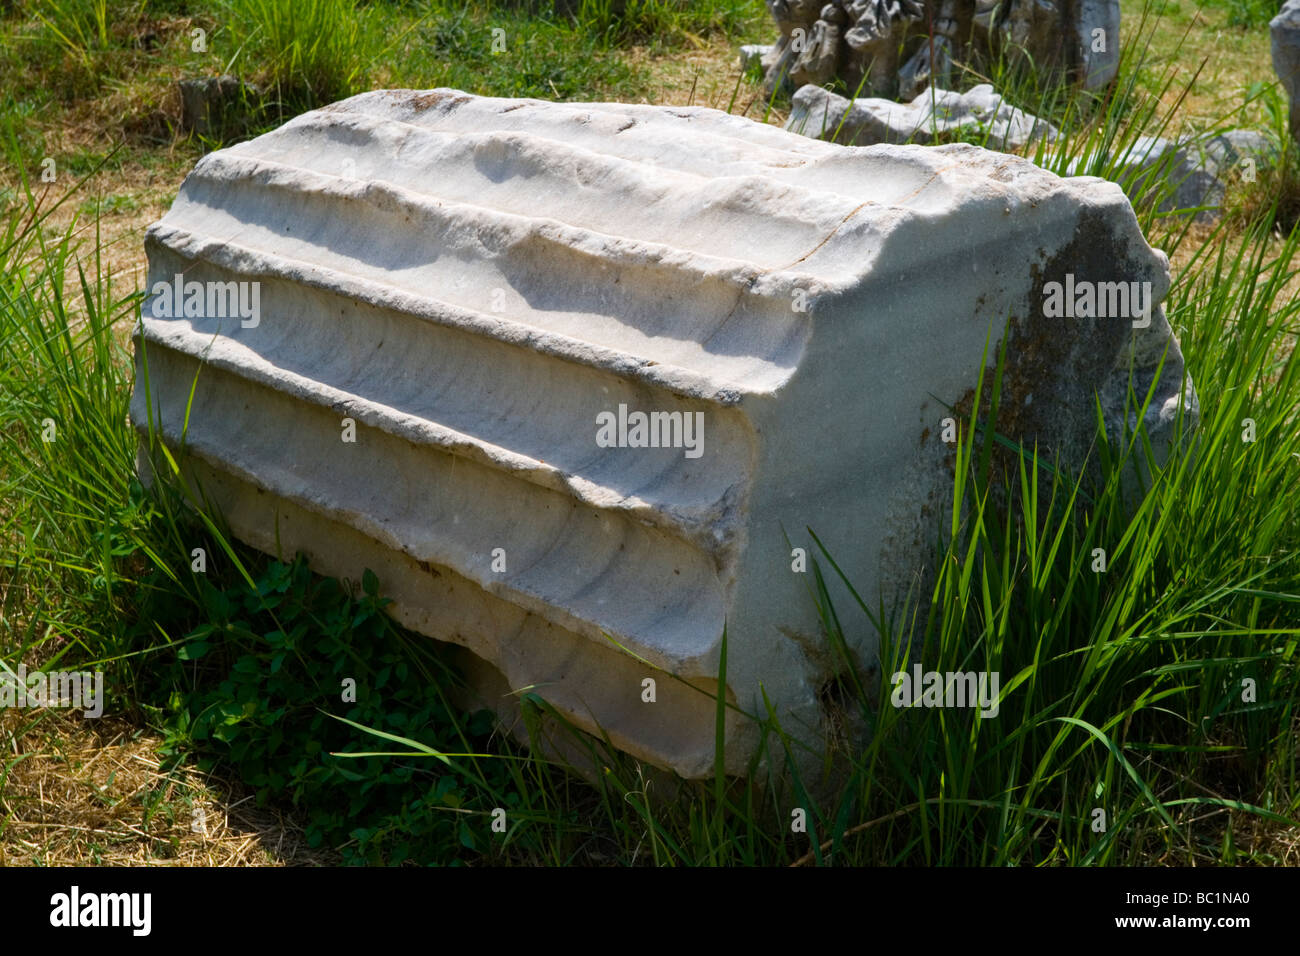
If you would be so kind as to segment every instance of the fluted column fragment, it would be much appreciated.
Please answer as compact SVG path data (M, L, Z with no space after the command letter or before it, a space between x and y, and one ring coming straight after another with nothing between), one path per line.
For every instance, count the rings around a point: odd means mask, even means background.
M1023 160L970 147L841 147L712 110L487 98L440 90L370 92L299 117L260 138L204 156L186 180L172 209L148 231L149 287L136 337L138 378L131 414L142 433L151 419L240 539L284 558L304 550L317 571L356 579L372 568L403 625L470 650L493 687L532 688L570 718L639 757L694 778L712 773L721 641L727 629L726 695L742 709L758 714L764 690L790 732L816 740L827 724L825 689L845 665L823 637L809 589L812 528L871 607L895 604L924 576L953 480L941 423L975 386L987 337L1013 336L1003 398L1014 435L1081 462L1091 441L1098 396L1111 427L1122 427L1130 368L1146 381L1165 359L1148 424L1158 446L1181 391L1181 358L1159 305L1168 286L1168 261L1147 246L1120 188L1091 178L1063 180ZM1147 283L1148 319L1047 317L1045 302L1067 281ZM872 665L879 635L832 580L851 655ZM752 724L733 715L728 724L727 768L740 772L758 744ZM657 680L655 702L645 700L645 678Z

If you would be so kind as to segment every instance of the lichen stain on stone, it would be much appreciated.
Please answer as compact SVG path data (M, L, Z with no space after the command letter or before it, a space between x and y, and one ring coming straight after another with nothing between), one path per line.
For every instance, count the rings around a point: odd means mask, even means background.
M434 90L410 98L409 104L413 109L422 112L448 101L454 106L470 101L470 97L463 95L458 95L448 91Z

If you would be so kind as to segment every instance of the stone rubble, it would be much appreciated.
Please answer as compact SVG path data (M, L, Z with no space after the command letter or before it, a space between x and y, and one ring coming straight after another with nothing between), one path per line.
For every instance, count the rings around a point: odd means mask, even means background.
M899 144L908 143L927 144L944 135L959 134L978 137L986 148L1008 151L1018 150L1039 138L1054 139L1058 133L1052 125L1008 104L986 83L963 93L944 90L922 92L908 105L881 98L859 98L851 100L815 86L805 86L794 95L791 115L785 125L787 130L848 145Z
M1160 137L1140 135L1114 164L1109 177L1121 185L1134 203L1139 201L1144 191L1155 188L1167 188L1167 194L1156 205L1163 212L1198 209L1194 216L1198 222L1211 223L1219 219L1229 184L1272 166L1278 159L1278 149L1268 137L1258 131L1235 129L1206 140L1199 139L1176 142ZM1070 176L1091 168L1092 156L1086 153L1071 159L1065 169Z
M263 92L253 84L247 84L229 73L214 77L192 78L180 80L178 86L182 106L181 129L203 135L220 134L224 129L229 115L239 110L251 110L260 106Z
M956 62L981 67L1001 57L1012 63L1023 60L1047 83L1074 82L1091 91L1105 88L1117 74L1120 46L1120 0L940 0L767 0L767 7L781 34L763 60L767 89L823 86L836 79L861 95L910 101L930 86L945 88L953 85Z

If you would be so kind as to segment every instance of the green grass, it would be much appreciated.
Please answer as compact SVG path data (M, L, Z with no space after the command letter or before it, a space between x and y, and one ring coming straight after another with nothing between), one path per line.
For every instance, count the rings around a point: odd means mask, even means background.
M229 63L236 68L250 62L262 64L267 78L285 102L303 109L326 104L353 94L363 86L369 64L383 52L374 9L343 0L226 0L223 12L230 44L236 49Z
M735 34L756 18L756 4L746 0L634 0L579 0L569 3L554 4L553 8L570 13L576 26L585 34L602 37L609 43L630 40L672 40L682 35L693 36L715 31ZM534 8L552 6L547 4L534 4Z
M592 780L529 754L450 703L457 679L446 653L426 638L401 632L383 612L383 580L336 584L243 547L176 478L178 461L156 441L147 444L156 483L147 490L134 476L138 440L126 419L135 374L120 330L132 321L140 296L106 278L95 217L114 208L63 179L47 194L30 177L40 146L40 95L9 90L4 156L23 159L0 208L0 659L51 667L103 667L113 709L162 735L169 757L236 770L264 803L295 808L318 843L339 849L350 862L738 865L882 863L1016 865L1278 863L1269 835L1299 824L1296 751L1300 618L1300 383L1293 218L1294 151L1243 195L1219 230L1194 249L1184 220L1140 201L1140 223L1153 244L1184 256L1166 305L1201 402L1197 435L1157 467L1141 434L1099 435L1086 480L998 436L999 372L990 371L960 429L951 524L938 530L934 583L910 616L883 622L882 682L848 669L837 690L847 723L870 728L867 743L833 749L826 778L763 788L763 776L694 782L675 791L669 778L570 728L536 693L522 696L522 714L535 733L561 734L587 753ZM511 3L458 12L445 5L365 5L347 45L319 48L298 23L212 26L213 57L240 57L285 99L321 97L314 75L349 88L394 76L491 92L584 96L641 82L617 51L638 29L602 30L608 11L581 2L559 11ZM1157 105L1167 72L1144 86L1142 49L1134 38L1114 96L1071 101L1009 84L1066 130L1059 152L1037 158L1048 165L1086 154L1099 172L1140 132L1159 133L1171 115ZM1000 714L891 706L887 676L917 655L932 670L996 670L1003 680ZM676 44L711 29L739 29L746 4L641 4L635 26L669 14ZM829 645L848 656L832 592L846 591L833 555L819 550L809 577L809 607L819 611ZM9 56L28 76L80 53L127 48L93 29L76 49L49 37ZM778 753L801 747L770 713L752 715ZM491 24L504 23L507 54L491 52ZM383 7L408 33L365 22ZM97 173L89 153L67 169L88 177ZM806 811L807 833L791 832L793 810ZM59 201L82 217L59 227ZM208 556L202 575L191 569L195 547ZM355 701L340 694L343 679L358 681ZM1107 571L1093 571L1096 548L1106 550ZM319 3L320 16L340 17L341 5ZM400 51L376 60L366 43ZM491 829L495 810L505 810L505 832Z
M205 4L173 4L147 0L28 0L9 15L0 12L0 67L14 76L12 116L23 103L71 102L101 94L105 88L144 86L125 106L136 114L157 110L174 78L231 72L270 91L279 110L263 116L261 129L280 123L283 115L321 105L378 85L418 88L452 86L483 94L575 98L600 89L610 96L633 99L647 92L645 67L629 65L619 53L635 43L659 52L693 48L712 34L764 36L770 31L760 0L576 0L572 3L508 2L501 0L472 4L440 0L406 3L387 0L218 0ZM193 30L204 30L203 49L196 49Z
M1244 29L1255 29L1266 28L1270 20L1278 14L1285 0L1208 0L1208 5L1216 6L1228 10L1230 25Z

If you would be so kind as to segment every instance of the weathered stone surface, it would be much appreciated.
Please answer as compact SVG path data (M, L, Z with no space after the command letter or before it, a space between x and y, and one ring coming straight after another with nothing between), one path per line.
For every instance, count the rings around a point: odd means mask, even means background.
M1287 0L1277 15L1270 23L1271 55L1274 69L1290 99L1290 128L1293 137L1300 139L1300 0Z
M712 110L482 98L441 90L371 92L299 117L273 132L201 159L166 216L148 230L149 290L136 336L138 381L131 416L143 433L151 414L172 447L185 443L184 467L241 538L271 553L306 552L317 571L354 578L373 568L401 623L474 653L484 688L532 688L575 721L646 760L696 778L712 772L715 702L722 633L727 630L726 695L744 710L762 714L761 685L790 733L818 744L827 727L828 686L844 666L824 638L793 547L813 550L806 528L818 534L870 607L889 607L927 575L932 546L951 501L951 447L940 438L948 405L969 404L987 339L1010 337L1000 429L1070 463L1081 462L1093 439L1097 400L1111 429L1120 430L1129 386L1144 394L1162 357L1166 368L1146 420L1157 452L1171 439L1183 363L1159 304L1168 287L1168 259L1149 248L1120 189L1096 178L1060 179L1021 159L966 146L842 148ZM1149 323L1109 317L1045 318L1053 284L1148 282ZM680 417L679 447L604 447L601 429L638 411ZM857 666L872 666L879 637L842 588L830 584ZM729 713L727 767L739 773L758 745L752 723ZM250 282L243 313L202 296ZM656 703L642 701L646 677L658 678ZM682 680L672 680L616 647L611 640Z
M805 86L794 95L792 112L784 128L793 132L854 146L908 143L929 144L940 136L959 132L967 135L987 137L984 143L989 149L1016 150L1041 137L1055 139L1056 131L1052 125L1004 102L990 85L984 84L964 93L942 90L921 93L908 105L881 98L859 98L851 100L818 87Z
M1120 6L1118 0L937 0L834 0L824 4L815 0L766 0L781 35L764 63L768 91L780 84L792 90L808 85L822 86L838 77L849 90L875 96L909 101L930 87L952 87L954 64L959 61L980 70L999 58L1026 63L1047 83L1072 82L1092 91L1106 87L1116 75L1119 61Z
M1120 54L1121 9L1118 0L1077 0L1071 34L1078 46L1079 75L1083 88L1091 90L1105 89L1118 73Z

